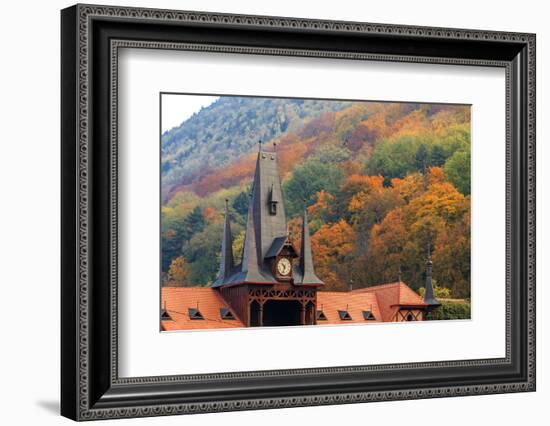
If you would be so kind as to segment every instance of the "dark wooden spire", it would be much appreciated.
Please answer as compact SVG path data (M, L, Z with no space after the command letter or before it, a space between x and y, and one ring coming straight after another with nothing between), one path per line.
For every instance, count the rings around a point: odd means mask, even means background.
M220 262L219 278L224 279L229 277L234 271L234 261L232 249L233 240L231 231L230 222L229 210L228 205L228 201L226 198L225 203L225 216L223 233Z
M217 287L229 284L244 283L277 283L273 276L269 265L266 261L266 257L274 241L279 238L287 236L286 218L283 201L282 191L277 166L276 153L263 151L260 142L247 220L242 262L235 269L233 274L229 277L221 277L213 283L211 287Z
M431 259L431 254L430 245L429 243L427 248L426 271L426 283L425 290L424 301L428 306L429 309L434 309L440 306L440 302L435 298L433 289L432 276L432 269L433 263Z
M229 227L227 220L224 229L224 239L222 243L222 257L219 278L213 283L212 287L249 283L254 284L274 284L279 283L273 273L273 260L285 246L294 258L297 254L289 239L282 189L278 171L276 153L263 151L260 147L258 154L248 213L242 260L240 265L232 268L232 254L229 250L231 239L227 234ZM304 211L302 231L302 247L299 267L293 269L293 285L322 285L323 283L315 274L313 264L309 231L307 220L307 213L304 206Z
M310 236L307 215L307 207L304 201L302 228L301 250L300 255L300 270L302 274L301 284L309 284L320 285L325 284L315 275L311 249Z

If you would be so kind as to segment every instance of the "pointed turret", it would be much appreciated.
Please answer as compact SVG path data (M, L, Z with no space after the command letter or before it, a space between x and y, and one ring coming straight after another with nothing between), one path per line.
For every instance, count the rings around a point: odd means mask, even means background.
M256 166L251 192L247 218L242 260L241 264L233 266L232 255L229 248L232 242L230 235L228 220L226 220L222 245L222 255L219 278L210 286L216 288L228 285L247 284L275 284L280 282L273 272L273 260L284 250L287 257L297 257L297 252L290 242L284 206L284 199L277 164L277 153L263 151L261 142L259 142ZM304 212L304 226L302 234L302 257L299 268L294 271L292 278L295 285L305 284L318 285L324 284L314 273L309 232L307 224L307 216Z
M424 303L428 304L428 309L432 310L440 306L440 302L435 298L433 289L432 276L432 269L433 263L431 259L430 245L428 244L427 252L426 269L426 284L425 288Z
M320 285L325 284L315 275L311 249L310 236L307 215L307 208L304 201L303 219L302 224L301 253L300 251L300 268L302 275L302 280L301 284L307 284Z
M229 277L234 270L234 261L232 249L233 240L231 231L230 222L229 210L228 205L228 201L226 198L225 203L225 216L222 243L220 260L219 279L225 279Z
M240 273L236 281L247 282L261 282L265 280L261 273L257 255L258 249L256 239L255 221L253 205L253 196L252 194L249 206L247 220L242 260L240 267Z

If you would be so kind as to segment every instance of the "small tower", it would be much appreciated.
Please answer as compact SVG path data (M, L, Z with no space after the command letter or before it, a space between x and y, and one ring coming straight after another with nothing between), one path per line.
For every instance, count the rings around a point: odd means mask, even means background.
M233 240L231 231L229 214L228 199L225 199L225 211L224 226L222 240L222 244L220 260L219 279L224 279L229 277L234 271L234 261L232 249Z
M300 268L302 275L302 284L322 285L324 284L315 274L311 250L311 246L308 222L307 213L307 207L304 200L303 220L302 225L302 233L300 257Z
M442 304L435 298L433 289L432 276L432 269L433 263L431 259L431 254L430 245L429 243L427 249L426 272L426 283L425 290L424 301L428 306L428 311L434 310Z
M211 288L215 288L240 320L248 326L301 325L315 324L317 289L324 283L315 275L312 258L310 238L305 204L302 231L302 248L299 265L294 266L298 253L289 238L288 226L284 206L284 199L277 164L277 152L273 151L264 151L261 142L259 145L246 224L242 260L239 265L234 265L228 207L226 203L226 213L220 263L220 272L218 278L211 284Z

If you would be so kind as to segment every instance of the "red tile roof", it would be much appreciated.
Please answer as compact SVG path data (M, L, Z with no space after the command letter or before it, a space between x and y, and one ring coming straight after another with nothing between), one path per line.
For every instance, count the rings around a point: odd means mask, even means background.
M205 329L245 327L243 323L231 309L235 320L225 320L221 318L220 308L230 308L221 296L218 291L210 288L191 287L187 288L181 287L163 287L161 293L162 305L173 320L166 320L162 321L162 328L167 331L176 330ZM198 308L204 319L202 320L189 318L189 308Z
M414 307L423 308L427 306L419 295L402 282L397 282L343 292L317 291L317 310L322 310L327 319L318 321L318 324L334 324L388 322L393 321L398 310L402 307ZM235 312L231 310L235 320L221 319L220 308L230 308L218 291L212 288L193 287L189 288L162 287L162 305L170 316L172 320L162 320L163 331L180 330L230 328L245 327L244 323L236 316ZM190 319L188 309L197 307L204 320ZM371 311L374 316L375 320L364 320L363 311ZM341 319L338 311L347 311L352 320Z
M383 321L393 321L396 313L400 307L405 306L423 308L427 306L421 297L403 282L394 282L396 283L391 283L353 290L352 293L366 293L375 294L382 314Z
M318 325L325 324L368 323L382 321L382 317L375 294L368 293L340 292L320 291L317 294L317 310L322 310L328 320L324 321L318 321ZM363 316L363 311L371 311L375 318L375 320L366 321ZM342 320L339 315L338 310L348 312L352 320Z

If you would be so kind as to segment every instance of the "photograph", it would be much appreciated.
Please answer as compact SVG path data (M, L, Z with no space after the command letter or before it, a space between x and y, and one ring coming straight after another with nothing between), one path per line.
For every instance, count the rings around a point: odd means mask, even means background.
M201 330L253 327L349 325L471 319L471 168L471 105L370 100L316 99L162 92L160 96L160 296L160 331Z

